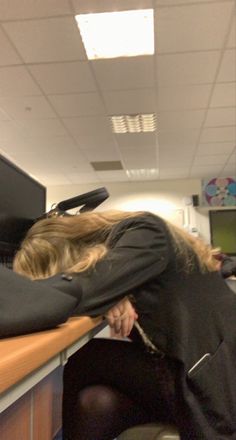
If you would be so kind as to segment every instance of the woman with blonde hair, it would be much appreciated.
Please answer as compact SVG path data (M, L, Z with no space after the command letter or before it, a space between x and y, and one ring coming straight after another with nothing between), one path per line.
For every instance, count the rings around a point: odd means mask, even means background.
M236 298L220 277L214 251L200 240L175 227L154 214L143 212L90 212L76 216L51 218L39 221L30 229L14 260L14 270L21 274L74 296L80 300L74 314L91 316L107 315L109 323L129 337L132 342L108 339L93 339L68 361L64 371L63 424L64 440L111 440L127 428L142 423L161 421L176 424L182 440L219 440L236 438L236 353L235 349L236 331Z

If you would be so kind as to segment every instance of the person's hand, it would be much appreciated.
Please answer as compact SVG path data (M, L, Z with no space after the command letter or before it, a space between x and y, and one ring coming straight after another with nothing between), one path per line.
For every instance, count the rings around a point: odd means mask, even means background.
M114 333L114 336L118 336L125 337L129 336L134 324L135 320L137 320L138 316L133 306L128 298L124 298L124 299L114 306L107 312L106 317L109 325L112 329Z

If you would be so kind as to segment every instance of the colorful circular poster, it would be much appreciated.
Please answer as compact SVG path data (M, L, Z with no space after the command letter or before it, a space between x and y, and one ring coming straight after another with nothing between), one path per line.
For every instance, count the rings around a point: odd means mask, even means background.
M204 195L207 203L211 206L232 206L236 205L236 181L232 178L229 177L225 178L214 178L209 181L206 185L204 189Z

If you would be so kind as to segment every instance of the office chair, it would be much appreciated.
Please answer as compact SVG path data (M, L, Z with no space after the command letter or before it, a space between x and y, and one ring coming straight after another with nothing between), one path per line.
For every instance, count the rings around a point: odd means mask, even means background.
M141 425L130 428L125 431L118 436L116 440L181 440L175 427L169 425L157 424L144 424L146 425Z

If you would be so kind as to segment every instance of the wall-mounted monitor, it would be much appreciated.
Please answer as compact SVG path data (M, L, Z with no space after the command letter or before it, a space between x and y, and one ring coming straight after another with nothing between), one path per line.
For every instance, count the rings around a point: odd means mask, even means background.
M25 233L32 224L33 220L41 216L45 212L46 200L46 188L9 161L0 155L0 264L3 264L10 268L12 267L12 260L20 242L24 237Z
M8 160L0 155L0 214L10 215L14 216L34 219L40 216L45 212L46 206L46 188Z
M229 209L227 210L213 210L209 211L210 221L211 244L215 247L220 247L222 253L229 255L236 256L236 209Z

